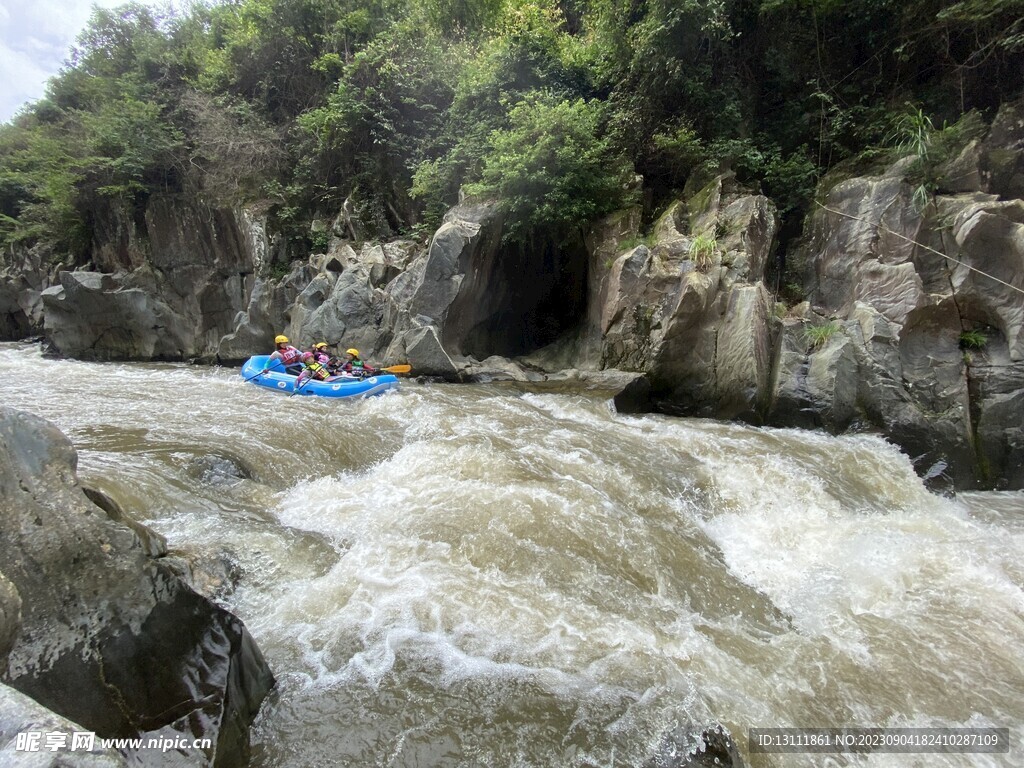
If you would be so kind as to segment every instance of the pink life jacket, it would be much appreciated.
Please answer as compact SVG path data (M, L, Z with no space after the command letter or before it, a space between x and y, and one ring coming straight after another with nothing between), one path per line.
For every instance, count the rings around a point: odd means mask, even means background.
M300 350L291 346L289 346L282 350L278 350L281 356L281 361L283 365L287 366L299 363L301 359L301 354Z

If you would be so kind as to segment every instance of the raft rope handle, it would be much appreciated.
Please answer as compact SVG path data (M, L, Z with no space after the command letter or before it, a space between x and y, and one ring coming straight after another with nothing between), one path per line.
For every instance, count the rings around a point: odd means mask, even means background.
M976 272L1019 293L1024 294L1024 290L1016 286L953 257L913 239L894 231L882 223L874 223L863 217L857 216L831 208L815 200L816 205L829 212L873 226L879 230L883 230L895 236L951 261L971 271Z

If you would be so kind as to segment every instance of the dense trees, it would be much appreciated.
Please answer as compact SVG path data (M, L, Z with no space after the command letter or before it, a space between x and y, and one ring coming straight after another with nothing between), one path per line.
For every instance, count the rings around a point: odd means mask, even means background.
M527 242L539 233L552 242L614 207L643 200L649 215L684 186L727 168L773 197L791 225L798 223L820 174L837 163L885 144L910 113L935 126L954 123L968 111L989 112L1021 92L1024 55L1024 0L357 0L241 0L219 5L193 4L184 16L166 18L137 3L95 13L46 97L0 129L0 238L5 244L45 242L62 258L88 259L90 211L102 197L137 209L154 190L181 192L227 203L263 201L278 230L308 247L312 220L335 214L345 201L377 236L427 231L461 191L500 198L506 209L509 237Z

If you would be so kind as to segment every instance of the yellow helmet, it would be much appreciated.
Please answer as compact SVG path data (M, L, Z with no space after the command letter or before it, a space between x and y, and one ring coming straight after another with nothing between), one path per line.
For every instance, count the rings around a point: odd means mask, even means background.
M326 349L328 348L328 344L324 342L319 342L315 344L314 344L313 348L316 349Z
M346 354L350 354L358 358L359 356L359 352L357 349L351 348L347 350L346 349Z
M277 335L274 340L275 344L289 343L289 338L283 335Z

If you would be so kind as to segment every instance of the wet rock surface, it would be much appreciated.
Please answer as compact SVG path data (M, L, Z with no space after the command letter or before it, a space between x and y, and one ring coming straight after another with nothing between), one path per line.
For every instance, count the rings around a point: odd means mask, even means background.
M48 709L104 737L161 736L211 739L211 747L190 757L204 763L228 766L245 764L248 747L248 727L275 680L241 621L196 592L163 560L160 539L140 537L137 524L126 524L123 511L81 488L76 475L77 456L69 441L49 421L24 413L0 407L0 570L21 598L21 617L16 638L6 658L4 682ZM5 618L12 614L9 596L0 604Z

